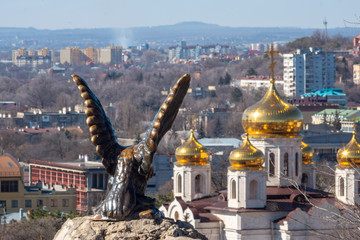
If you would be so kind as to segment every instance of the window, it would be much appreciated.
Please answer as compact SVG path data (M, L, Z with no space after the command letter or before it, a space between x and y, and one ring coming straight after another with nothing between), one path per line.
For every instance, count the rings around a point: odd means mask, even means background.
M43 200L39 199L37 201L37 207L42 207L43 205Z
M252 180L250 183L250 194L249 199L257 199L258 197L258 182L256 180Z
M18 192L18 181L1 181L1 192Z
M97 174L93 174L92 177L92 188L97 188L98 183L97 182Z
M0 200L0 208L6 208L6 200Z
M104 189L103 174L99 174L99 189Z
M202 177L201 175L197 175L195 178L195 193L201 193L202 191Z
M275 155L274 153L270 153L269 158L269 176L274 176L275 174Z
M27 208L31 208L32 206L32 201L30 200L25 200L25 207Z
M299 166L298 161L298 154L296 151L295 158L295 175L298 176L298 164Z
M360 180L355 181L357 182L357 195L360 196Z
M180 193L182 192L182 178L181 174L178 174L177 179L177 192Z
M69 199L62 199L62 203L63 207L69 207Z
M344 182L344 178L340 177L339 180L339 196L344 196L344 189L345 191L344 187L345 189Z
M11 200L11 207L13 208L17 208L18 206L18 200Z
M231 180L231 199L236 199L236 181L235 180Z
M289 176L288 167L288 155L289 157L288 153L285 153L284 156L284 161L283 172L285 176Z
M57 207L57 199L51 199L50 202L50 207Z
M303 172L301 181L302 185L307 185L308 183L308 175L304 173Z

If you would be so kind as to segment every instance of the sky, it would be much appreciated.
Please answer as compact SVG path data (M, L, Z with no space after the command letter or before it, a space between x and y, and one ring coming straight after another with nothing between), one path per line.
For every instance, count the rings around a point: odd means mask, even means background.
M146 26L170 25L182 22L195 21L233 27L289 27L312 28L324 28L323 22L326 17L328 28L349 26L344 21L354 22L360 18L360 0L237 0L183 0L179 1L167 0L0 0L0 27L32 27L40 29L97 28L124 28Z

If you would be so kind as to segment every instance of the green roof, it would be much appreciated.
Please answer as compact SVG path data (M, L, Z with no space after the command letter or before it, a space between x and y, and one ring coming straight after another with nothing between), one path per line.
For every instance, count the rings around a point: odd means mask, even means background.
M336 111L337 112L340 118L344 118L349 119L355 117L355 119L358 118L360 118L360 110L342 109L325 109L315 114L316 115L323 115L325 114L329 116L330 115L335 115ZM358 115L359 116L354 116L354 115Z

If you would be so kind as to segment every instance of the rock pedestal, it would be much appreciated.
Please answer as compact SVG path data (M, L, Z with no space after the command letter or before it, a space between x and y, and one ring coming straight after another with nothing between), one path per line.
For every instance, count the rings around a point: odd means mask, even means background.
M72 219L68 219L54 237L54 240L99 240L106 239L113 240L117 239L138 240L153 240L157 239L176 240L201 239L207 239L205 236L194 230L191 224L179 221L176 222L171 219L166 218L154 219L141 219L115 222L107 221L92 221L90 216L80 217Z

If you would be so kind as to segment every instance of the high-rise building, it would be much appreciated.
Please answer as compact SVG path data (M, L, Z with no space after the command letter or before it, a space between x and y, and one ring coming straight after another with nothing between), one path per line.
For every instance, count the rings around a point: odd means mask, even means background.
M20 49L12 51L12 63L20 67L22 66L29 65L35 67L39 65L46 65L51 66L51 65L53 61L53 54L54 56L53 50L47 49L49 48L44 48L39 50L20 48Z
M81 49L78 47L69 47L60 50L60 63L63 64L67 63L74 65L84 65L90 62L94 63L111 64L118 64L122 62L122 47L116 46L112 46L98 49L91 47L85 49Z
M354 54L356 55L360 55L360 32L359 35L353 38L353 46Z
M83 65L86 63L87 59L87 57L82 50L78 47L66 47L65 49L61 49L60 52L60 63L63 64L68 63L66 64L79 65Z
M319 90L325 88L332 88L335 82L335 60L334 53L328 52L324 52L319 48L309 48L309 50L302 50L298 49L296 53L292 54L284 54L284 61L283 59L284 67L284 92L287 97L297 97L314 89Z
M109 47L102 48L100 49L100 53L99 62L103 64L118 64L122 62L122 47L116 46L107 46Z
M354 84L359 85L360 83L360 64L354 64L353 67L353 80Z

